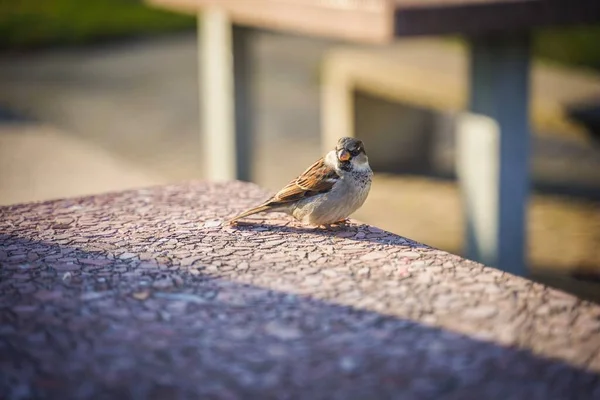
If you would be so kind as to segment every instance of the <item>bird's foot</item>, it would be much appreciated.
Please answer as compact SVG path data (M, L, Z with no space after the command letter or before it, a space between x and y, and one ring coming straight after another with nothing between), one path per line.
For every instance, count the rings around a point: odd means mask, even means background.
M317 225L316 228L319 229L327 230L339 228L346 226L350 223L348 219L342 219L344 220L337 221L329 224L325 224Z
M342 219L342 220L335 222L332 224L330 224L336 226L340 227L345 226L350 224L350 220L348 219Z

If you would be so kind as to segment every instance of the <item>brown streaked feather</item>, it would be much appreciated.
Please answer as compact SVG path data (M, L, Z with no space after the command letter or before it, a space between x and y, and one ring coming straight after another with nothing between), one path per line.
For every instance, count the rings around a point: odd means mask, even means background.
M336 182L340 178L335 169L325 164L323 157L314 163L305 171L295 179L290 182L276 194L264 203L245 212L231 219L228 223L233 223L241 218L264 211L278 208L292 202L330 191Z
M333 168L325 164L324 159L322 158L318 160L299 176L290 182L271 199L267 204L280 204L292 202L319 194L328 192L340 177Z

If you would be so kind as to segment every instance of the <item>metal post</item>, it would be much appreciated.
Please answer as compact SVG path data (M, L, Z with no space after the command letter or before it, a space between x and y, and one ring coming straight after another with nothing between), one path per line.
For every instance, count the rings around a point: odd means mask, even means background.
M526 34L504 37L489 37L474 39L471 43L470 88L470 109L475 115L467 114L461 118L458 128L457 159L457 169L463 193L467 226L466 245L467 257L517 275L526 275L526 225L529 184L529 170L530 136L528 119L530 52L530 37Z
M243 28L233 28L228 16L224 10L214 8L204 10L198 14L200 109L204 141L202 153L206 163L208 179L219 181L236 179L250 180L251 154L251 125L249 107L250 84L248 50L248 38Z
M233 25L233 43L234 97L235 123L236 157L237 161L236 166L236 175L238 180L251 181L252 179L254 124L253 114L251 105L253 104L253 68L254 64L251 52L251 43L256 30L252 28L242 27Z

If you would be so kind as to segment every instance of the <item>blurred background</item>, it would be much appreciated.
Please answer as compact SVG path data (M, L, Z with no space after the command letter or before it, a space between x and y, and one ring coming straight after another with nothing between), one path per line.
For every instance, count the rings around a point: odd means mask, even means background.
M198 96L198 60L195 17L153 9L139 0L86 0L85 9L79 0L0 0L0 205L82 195L203 178ZM529 264L533 278L600 301L600 89L600 38L600 25L535 31L534 38L535 62L543 68L548 96L563 92L578 100L555 111L572 122L572 126L533 131L532 195L529 207ZM400 102L360 90L354 93L356 133L364 140L377 176L366 205L353 216L359 220L460 255L462 251L464 222L454 171L453 112L428 108L409 97ZM256 183L275 191L321 156L320 87L323 59L338 49L371 50L363 46L294 35L262 31L252 35L251 49L256 67L253 72L256 162L253 166ZM426 44L403 39L397 48L380 49L398 57L402 65L419 65L424 51L442 73L463 54L464 44L457 37L427 39ZM427 86L429 80L408 74L401 78ZM425 46L441 46L446 50L431 52Z

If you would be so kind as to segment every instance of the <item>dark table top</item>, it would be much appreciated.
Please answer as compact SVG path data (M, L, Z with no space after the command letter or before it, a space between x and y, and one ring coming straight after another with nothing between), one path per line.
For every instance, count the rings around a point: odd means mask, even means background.
M600 22L600 1L593 0L386 0L145 0L150 4L182 12L192 13L216 6L228 12L234 22L260 28L281 30L360 42L381 43L389 42L398 36L419 35L508 33L542 26L575 25Z
M222 184L192 183L0 208L0 393L8 399L41 398L162 398L243 398L368 399L600 399L600 306L367 225L356 223L330 231L307 229L279 214L256 216L253 223L237 227L221 226L222 220L264 199L268 194L255 185L237 182Z

